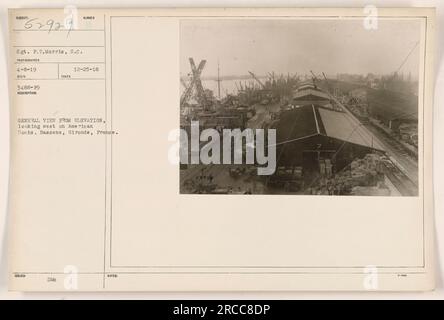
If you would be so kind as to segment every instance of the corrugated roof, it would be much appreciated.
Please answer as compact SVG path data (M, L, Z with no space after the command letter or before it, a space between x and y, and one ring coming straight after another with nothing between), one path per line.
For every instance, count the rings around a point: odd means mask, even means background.
M298 89L299 89L306 86L310 86L314 88L315 87L315 83L314 83L313 79L309 79L311 80L305 80L301 82L300 83L298 87Z
M315 89L315 87L312 83L309 83L301 85L296 89L299 91L307 89Z
M363 126L361 122L351 115L346 111L341 112L327 109L321 107L317 107L322 122L325 129L326 135L334 138L353 143L366 146L372 148L384 150L384 149L367 129Z
M319 98L323 100L330 100L330 99L329 95L319 90L309 88L304 90L296 91L293 95L293 99L298 99L302 98L306 96L314 96Z
M378 140L374 138L372 133L367 130L360 121L355 118L348 110L341 111L337 111L320 106L312 105L305 105L282 113L279 120L275 125L277 136L277 145L306 138L317 135L322 135L348 142L376 149L384 150L385 148L379 144Z

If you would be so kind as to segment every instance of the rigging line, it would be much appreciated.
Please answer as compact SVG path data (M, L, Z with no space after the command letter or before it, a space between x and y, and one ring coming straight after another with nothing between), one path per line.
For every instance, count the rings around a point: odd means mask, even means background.
M311 137L318 135L318 133L316 133L308 135L293 139L289 140L286 140L278 143L272 144L267 145L269 146L277 146L292 142L303 139Z
M414 46L410 51L406 57L403 61L402 63L396 71L396 73L398 73L407 61L410 56L413 52L419 43L419 41L417 41Z

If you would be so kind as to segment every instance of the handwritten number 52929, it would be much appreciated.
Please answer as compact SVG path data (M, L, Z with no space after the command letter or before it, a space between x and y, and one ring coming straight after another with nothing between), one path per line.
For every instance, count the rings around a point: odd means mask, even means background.
M43 22L41 21L37 18L34 18L27 20L24 25L24 28L28 30L32 29L41 30L47 30L49 34L53 31L57 31L61 29L62 28L62 24L52 19L49 19ZM72 28L72 23L71 23L69 29L67 30L67 34L68 36Z

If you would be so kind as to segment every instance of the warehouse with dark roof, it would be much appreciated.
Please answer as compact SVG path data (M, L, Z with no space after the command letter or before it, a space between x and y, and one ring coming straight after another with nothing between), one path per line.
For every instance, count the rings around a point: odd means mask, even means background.
M339 171L350 163L356 158L360 158L371 152L383 152L383 148L353 115L346 110L315 104L305 104L281 112L279 119L271 124L271 128L275 128L277 135L277 165L291 167L300 166L305 173L319 171L325 162L332 165L332 171Z

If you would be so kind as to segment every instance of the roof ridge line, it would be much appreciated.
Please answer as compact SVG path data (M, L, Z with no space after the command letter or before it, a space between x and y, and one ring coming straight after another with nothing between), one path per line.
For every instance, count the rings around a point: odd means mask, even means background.
M317 133L320 134L320 130L317 117L315 110L314 104L312 104L313 115L314 115L316 125Z

